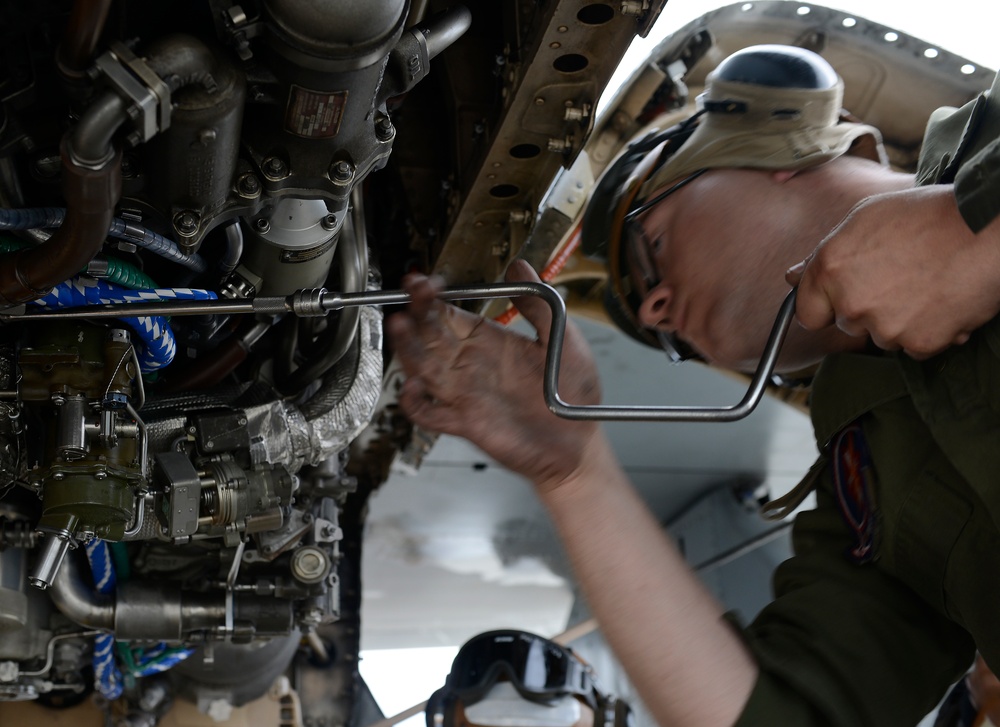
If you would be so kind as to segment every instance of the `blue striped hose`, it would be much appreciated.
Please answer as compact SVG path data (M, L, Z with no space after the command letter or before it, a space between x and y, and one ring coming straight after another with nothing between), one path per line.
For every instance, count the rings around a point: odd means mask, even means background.
M95 689L108 701L116 700L123 692L123 682L121 673L115 661L115 640L113 634L100 634L95 637L93 660ZM103 594L115 593L116 579L109 549L106 542L93 538L84 546L93 575L96 590Z
M130 223L120 218L113 218L108 234L109 236L128 241L199 273L205 272L207 265L201 256L185 254L174 241L134 223ZM65 208L48 207L23 209L0 208L0 230L53 229L61 226L65 217Z
M136 676L145 677L164 672L190 656L195 650L184 648L168 648L165 642L161 642L155 646L144 651L137 661L137 669Z
M129 290L101 280L79 277L56 286L49 294L31 303L35 306L53 308L64 308L124 302L142 302L191 299L199 300L216 299L216 293L206 290L183 288L170 289L164 288ZM177 345L170 326L162 316L150 317L124 317L120 319L133 329L141 342L138 352L140 370L145 374L169 365L176 355Z

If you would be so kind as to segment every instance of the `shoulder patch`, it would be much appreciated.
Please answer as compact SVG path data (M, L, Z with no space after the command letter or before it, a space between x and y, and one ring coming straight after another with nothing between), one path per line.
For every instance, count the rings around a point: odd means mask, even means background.
M834 491L842 516L854 535L854 543L848 552L849 557L858 564L870 562L875 557L876 511L874 495L875 473L867 443L861 425L853 424L840 431L833 439L831 450L833 473Z

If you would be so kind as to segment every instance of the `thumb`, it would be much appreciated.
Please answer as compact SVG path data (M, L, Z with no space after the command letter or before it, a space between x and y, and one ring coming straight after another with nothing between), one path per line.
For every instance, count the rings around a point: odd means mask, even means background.
M515 297L512 302L524 318L536 329L540 342L544 345L548 342L552 318L551 311L547 303L537 296L531 295ZM533 283L538 283L542 282L532 267L526 261L519 259L512 262L506 271L505 280L510 283L528 282Z
M810 259L808 259L786 271L786 281L798 287L796 302L796 317L801 325L807 330L814 331L822 329L833 324L836 320L836 312L831 295L825 288L816 274L809 274L813 268L807 267Z
M806 267L807 260L803 260L789 268L785 273L785 279L788 284L793 287L799 285Z

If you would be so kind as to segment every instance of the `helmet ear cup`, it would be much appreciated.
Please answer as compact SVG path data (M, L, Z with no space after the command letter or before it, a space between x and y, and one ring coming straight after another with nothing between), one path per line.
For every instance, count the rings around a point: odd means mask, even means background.
M593 188L583 214L581 230L581 248L585 255L606 258L613 222L614 212L621 198L622 188L635 169L648 153L664 140L669 131L653 130L629 146L601 176Z
M633 713L627 701L616 697L612 695L609 695L600 702L600 714L595 716L595 727L635 727L635 722ZM597 718L603 716L603 722L599 723Z
M442 687L434 692L428 700L425 709L425 721L426 727L452 727L451 722L452 721L446 713L445 698L447 687Z
M635 727L634 715L628 703L622 699L616 699L614 707L614 722L613 727Z

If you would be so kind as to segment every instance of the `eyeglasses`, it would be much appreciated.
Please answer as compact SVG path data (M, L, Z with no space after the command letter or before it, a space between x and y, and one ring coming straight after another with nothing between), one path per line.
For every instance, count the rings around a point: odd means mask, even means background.
M684 187L709 170L702 169L695 172L626 213L623 222L623 231L627 247L626 251L630 276L638 297L642 299L661 282L659 271L656 263L657 243L649 238L640 222L640 217L675 192ZM698 357L697 353L686 343L673 334L659 329L651 329L656 335L661 345L671 362L676 363Z

